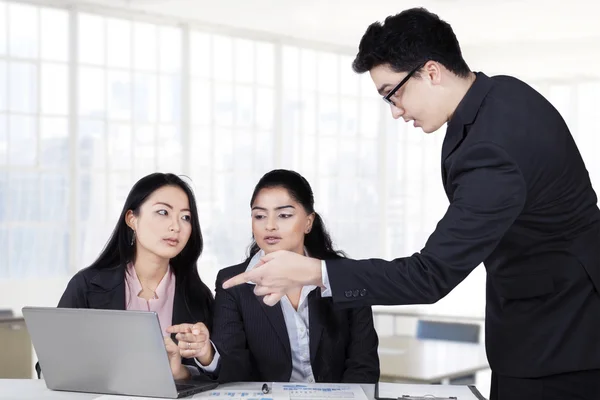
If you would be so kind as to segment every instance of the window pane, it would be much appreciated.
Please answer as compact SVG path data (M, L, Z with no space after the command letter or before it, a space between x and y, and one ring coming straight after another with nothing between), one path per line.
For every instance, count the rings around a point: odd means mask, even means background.
M358 164L357 161L358 148L358 144L356 140L350 139L343 139L338 143L339 151L339 160L338 164L339 166L338 170L340 175L349 177L350 179L354 179L356 177Z
M40 9L41 21L41 56L43 60L68 61L68 47L69 41L68 37L69 23L69 17L67 11L47 8Z
M70 275L69 260L69 237L68 230L63 228L56 229L55 227L45 227L36 229L39 242L37 246L37 264L34 265L29 272L29 276L43 277ZM48 257L48 253L53 256Z
M34 64L17 62L11 62L9 65L9 107L10 111L18 112L31 113L37 112L37 69Z
M275 81L274 76L274 67L275 61L274 50L274 46L272 43L260 42L256 42L256 59L258 60L257 67L257 79L258 83L265 85L273 86Z
M191 90L191 111L190 109L192 123L206 125L210 124L212 115L212 106L211 95L212 85L210 81L200 80L193 80Z
M283 84L284 88L296 89L299 88L300 78L299 64L300 62L300 54L298 48L294 47L284 46L282 50L282 70Z
M317 90L323 93L334 94L338 93L338 82L339 76L338 59L337 55L328 53L320 53L318 57L318 61Z
M8 140L9 136L8 133L7 118L5 114L0 114L0 166L7 164L8 160Z
M142 23L136 22L134 25L134 68L139 70L156 71L157 69L157 33L156 26L146 23Z
M28 227L18 227L10 230L10 243L9 245L11 249L9 263L9 277L15 279L22 279L33 275L37 262L37 255L39 251L40 238L36 228Z
M338 167L338 150L337 141L335 138L327 137L319 137L318 145L319 153L319 170L322 174L327 176L336 175Z
M236 105L236 126L241 127L252 128L254 121L254 92L251 86L240 86L236 88L234 96Z
M20 172L16 171L9 174L9 205L10 215L7 215L8 219L14 221L35 221L39 220L39 210L40 198L38 173L32 172Z
M319 98L319 110L318 131L319 135L333 136L337 135L338 127L338 98L333 96L321 95Z
M341 83L340 92L346 95L358 96L360 84L359 75L353 71L352 66L353 58L346 56L341 56L339 66Z
M28 58L37 58L39 50L38 35L38 8L33 6L23 4L9 3L9 38L10 42L9 44L10 54L15 57Z
M131 126L124 124L110 124L108 131L108 154L110 155L109 166L111 170L130 170L132 165L131 160L132 156L131 141L132 141L131 134Z
M301 79L300 84L303 90L307 91L311 91L315 90L316 86L316 73L317 69L315 52L313 50L303 49L301 51L301 65L300 69L301 73Z
M219 88L215 92L214 118L217 126L230 126L233 124L234 102L233 97L232 86L228 84L219 84Z
M131 22L126 20L112 18L107 20L107 38L108 42L107 51L108 65L111 67L130 68L132 56L131 53Z
M8 219L9 212L8 207L9 188L8 171L0 171L0 226L2 226ZM4 240L8 240L8 237L2 238L1 235L1 228L0 231L0 247ZM0 257L1 260L5 257ZM1 254L8 254L6 253L0 253Z
M156 135L154 126L136 126L134 149L135 154L134 159L135 168L136 172L146 174L156 170L155 151L157 150L162 151L162 149L156 147L155 135Z
M255 160L254 171L265 172L274 168L275 166L274 162L275 158L274 149L274 143L275 141L273 131L259 131L257 133L255 150L254 154Z
M310 92L303 92L302 95L302 101L303 105L301 109L301 119L302 129L304 133L311 135L315 135L317 131L317 120L316 116L317 110L316 97L314 93Z
M349 137L356 137L358 130L358 102L353 98L342 98L341 103L340 115L341 119L340 124L340 132L342 136Z
M68 220L68 211L71 207L69 203L68 178L66 173L42 173L40 178L41 180L41 195L43 199L41 203L41 221L54 221L61 222L61 225L65 225Z
M361 141L359 147L359 155L360 159L359 162L360 166L359 170L361 176L368 177L374 177L377 172L377 165L378 161L377 152L377 141L373 140L367 140L365 141Z
M262 89L258 89L257 94L256 115L257 125L259 129L268 130L273 129L273 125L275 112L274 101L274 91L271 89L264 89L260 88Z
M211 162L213 150L212 142L213 142L210 129L205 127L197 127L192 130L191 139L191 152L192 156L190 158L191 168L193 175L200 174L204 174L208 175L211 171L212 167L212 162ZM210 174L207 178L210 179Z
M0 224L0 251L3 256L0 259L0 279L8 279L10 276L9 265L9 250L10 252L8 229L4 228Z
M106 184L106 175L103 173L95 173L93 174L81 174L79 178L79 213L81 221L106 221L107 216L106 211L106 201L107 197ZM89 229L91 226L87 226L85 231L93 231L96 229ZM99 253L99 248L94 250ZM106 241L107 237L102 240Z
M131 79L131 75L129 72L109 71L107 76L108 82L108 106L109 118L113 120L131 120L131 94L132 90Z
M233 142L233 158L235 161L233 169L239 173L244 173L252 170L254 154L254 145L253 134L247 130L237 130L235 134ZM246 193L241 191L237 193Z
M211 76L210 72L211 58L211 36L208 34L200 32L192 32L190 36L190 54L191 68L190 75L196 77L205 77L207 78Z
M105 73L103 69L95 68L87 68L80 68L79 77L79 111L80 115L89 117L104 118L105 116L105 106L106 98L105 94L106 90L105 81Z
M135 74L134 83L134 117L136 121L143 122L155 122L157 119L157 90L158 80L156 75L146 74Z
M103 65L105 64L105 18L100 16L88 14L79 14L78 25L79 37L78 35L79 43L78 49L79 53L79 61L86 64Z
M0 61L0 111L3 111L7 109L7 65L5 61Z
M231 130L220 128L215 133L215 140L214 163L214 171L222 171L231 170L234 161L232 156L233 148L233 139Z
M69 92L68 73L67 65L43 63L41 73L41 111L45 114L51 114L68 115L68 96Z
M361 110L360 117L360 130L359 132L360 136L373 138L378 136L379 124L380 117L383 105L381 100L377 99L363 99L360 106Z
M35 166L37 158L37 133L36 118L11 114L9 124L10 133L9 138L9 164L12 166Z
M159 95L160 103L160 121L165 123L180 122L181 104L181 87L180 76L175 75L160 76L160 91Z
M180 130L174 126L161 126L159 128L157 142L159 150L158 153L158 169L160 170L172 172L176 174L182 173L182 144Z
M0 5L0 55L6 55L7 36L6 38L7 20L7 4L3 1Z
M176 73L181 71L181 59L182 58L181 51L181 30L173 27L164 27L160 27L160 70L163 72Z
M42 118L40 127L41 139L40 149L41 153L40 157L42 166L67 168L69 165L69 137L68 120L65 118Z
M254 44L252 41L243 39L236 39L234 49L234 60L236 81L246 83L250 83L254 82L254 68L255 64L254 55Z
M213 51L214 55L213 62L213 69L212 69L214 77L217 80L229 82L233 79L233 61L232 38L221 36L213 36Z
M79 142L78 146L79 154L79 164L81 168L88 169L104 169L106 165L106 152L107 150L105 138L105 123L102 121L89 120L85 119L80 119L79 124Z
M317 152L315 136L304 136L303 138L301 151L302 165L302 170L307 173L311 173L315 171L315 166L317 162L316 156Z

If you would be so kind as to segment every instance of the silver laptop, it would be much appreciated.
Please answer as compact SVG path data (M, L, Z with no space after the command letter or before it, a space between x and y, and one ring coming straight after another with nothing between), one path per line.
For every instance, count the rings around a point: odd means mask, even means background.
M36 352L47 387L54 390L154 397L179 398L215 388L218 383L211 381L197 381L193 379L180 382L173 379L157 314L153 312L29 307L23 307L22 312Z

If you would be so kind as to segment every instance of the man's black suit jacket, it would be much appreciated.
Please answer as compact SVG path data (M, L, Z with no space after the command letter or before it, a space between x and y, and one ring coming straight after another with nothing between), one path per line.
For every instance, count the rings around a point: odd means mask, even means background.
M344 307L371 305L433 303L441 299L483 261L487 271L486 344L490 366L495 373L518 377L537 377L566 372L600 368L600 213L587 171L569 129L556 109L541 95L523 82L508 76L489 77L479 72L475 81L449 121L443 146L441 167L443 182L450 206L420 253L391 261L377 260L327 260L327 269L335 303Z

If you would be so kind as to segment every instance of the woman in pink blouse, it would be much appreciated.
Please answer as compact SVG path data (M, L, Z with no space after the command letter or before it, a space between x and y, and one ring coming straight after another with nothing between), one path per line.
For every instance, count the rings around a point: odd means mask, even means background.
M154 173L139 180L130 191L115 228L106 246L96 261L90 266L80 271L72 278L57 307L157 311L174 379L185 379L200 373L193 360L182 360L178 346L186 347L187 343L176 344L175 335L169 335L166 330L172 325L202 322L209 330L212 325L213 294L200 279L197 268L197 261L203 249L203 243L194 196L190 188L181 178L172 174Z

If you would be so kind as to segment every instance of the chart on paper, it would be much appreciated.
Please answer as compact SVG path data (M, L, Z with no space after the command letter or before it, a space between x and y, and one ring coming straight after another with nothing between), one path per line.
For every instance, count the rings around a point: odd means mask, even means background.
M215 390L200 393L193 396L192 399L215 400L274 400L274 394L265 394L260 391L242 390ZM156 398L109 395L105 395L94 399L97 400L156 400ZM277 400L288 400L285 396L277 396Z
M274 400L275 396L271 393L269 394L265 394L261 391L243 390L214 390L197 394L193 397L194 399L217 400ZM282 397L276 396L278 400ZM284 400L288 399L284 397Z
M276 393L286 393L290 400L327 400L331 399L352 400L368 400L360 385L338 384L297 384L275 383L272 390Z

